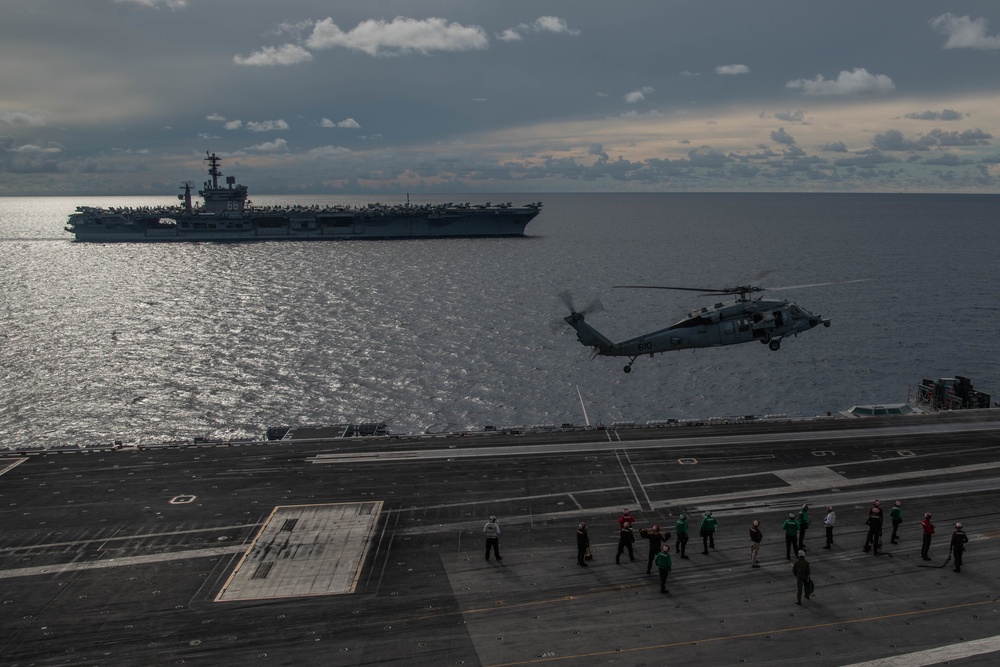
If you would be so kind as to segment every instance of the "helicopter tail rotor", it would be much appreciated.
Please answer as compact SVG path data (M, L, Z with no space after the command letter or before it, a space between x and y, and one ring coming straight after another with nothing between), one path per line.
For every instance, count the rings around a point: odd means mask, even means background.
M577 333L577 338L583 345L594 348L594 357L613 347L613 342L584 321L586 314L603 311L605 307L597 298L580 311L576 309L571 293L567 290L559 294L559 297L570 311L569 315L562 318L564 322L570 325Z

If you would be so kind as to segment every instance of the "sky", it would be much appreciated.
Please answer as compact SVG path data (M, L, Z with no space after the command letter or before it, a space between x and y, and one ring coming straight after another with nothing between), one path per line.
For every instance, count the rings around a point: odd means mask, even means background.
M1000 3L995 0L844 0L833 2L766 0L622 0L616 3L551 0L4 0L0 28L0 196L174 194L182 181L204 181L206 150L223 157L222 169L258 194L499 193L681 191L999 193L1000 189Z

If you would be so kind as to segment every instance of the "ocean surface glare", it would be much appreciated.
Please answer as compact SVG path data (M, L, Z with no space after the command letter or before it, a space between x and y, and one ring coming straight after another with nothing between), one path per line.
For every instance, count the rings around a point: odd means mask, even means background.
M461 201L545 202L524 238L214 244L76 244L62 226L77 204L138 206L174 202L168 198L0 198L0 370L0 445L171 441L196 437L259 438L267 426L385 420L393 431L411 433L584 422L577 386L592 423L742 415L812 415L840 411L856 403L902 402L919 379L966 375L980 389L1000 398L996 256L1000 243L998 196L794 194L535 194L461 196ZM566 312L558 293L570 288L578 305L599 297L606 309L586 319L615 341L668 326L696 308L721 300L698 293L611 289L620 283L723 287L747 283L773 287L862 279L871 281L774 292L832 320L832 325L784 341L777 353L756 343L639 358L626 376L623 358L591 358L568 326L552 328ZM293 203L291 197L256 197L259 204ZM329 203L329 197L298 197L296 203Z

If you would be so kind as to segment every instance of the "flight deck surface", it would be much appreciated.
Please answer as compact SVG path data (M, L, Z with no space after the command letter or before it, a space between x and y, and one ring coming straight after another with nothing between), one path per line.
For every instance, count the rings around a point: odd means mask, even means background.
M639 665L736 664L799 665L993 665L1000 656L1000 410L865 420L824 419L727 425L468 437L399 438L1 456L0 471L0 663L5 665L152 664L219 665ZM635 561L615 565L620 510L628 507L642 528L656 523L670 532L682 511L692 526L686 561L675 556L666 595L660 595L656 575L646 575L646 542L637 539ZM808 502L813 525L805 537L817 593L798 607L780 523ZM878 497L886 510L899 498L905 513L898 546L887 543L879 557L862 551L869 506ZM954 522L963 521L970 540L961 574L945 563ZM502 563L484 561L483 525L493 513L499 519ZM703 556L697 525L707 509L719 520L715 549ZM595 556L587 568L577 566L575 529L586 520ZM759 517L764 535L760 569L750 568L748 528ZM927 562L920 560L921 517L931 511L937 528ZM828 503L837 511L834 547L824 551L822 520Z

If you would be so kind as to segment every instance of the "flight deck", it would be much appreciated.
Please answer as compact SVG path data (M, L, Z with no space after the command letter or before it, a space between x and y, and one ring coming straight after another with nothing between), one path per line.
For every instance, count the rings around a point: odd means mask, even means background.
M302 665L744 665L993 665L1000 655L1000 409L885 418L792 420L640 429L594 429L480 436L360 438L0 456L0 663L7 665ZM646 543L637 539L635 562L615 563L621 509L629 508L642 529L655 523L672 532L679 513L690 517L689 559L674 558L666 595L660 595L657 576L646 574ZM817 593L798 607L780 524L807 503L813 521L805 540ZM898 545L885 543L881 556L863 552L868 508L877 497L887 508L900 499L905 514ZM959 520L970 538L961 574L948 562L948 537ZM501 562L484 560L483 526L491 514L499 517ZM586 569L577 565L575 533L579 521L588 523L594 558ZM719 521L715 548L703 555L697 525L709 509ZM750 568L748 528L756 517L764 533L759 569ZM920 559L921 517L931 511L936 528L928 562ZM824 550L822 518L829 503L838 513L833 549Z

